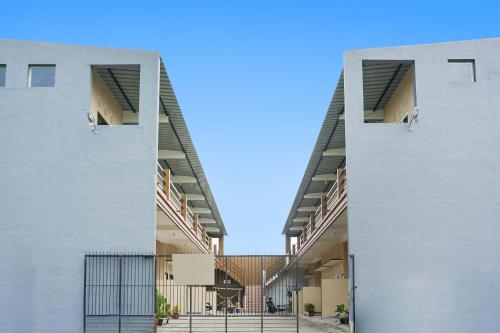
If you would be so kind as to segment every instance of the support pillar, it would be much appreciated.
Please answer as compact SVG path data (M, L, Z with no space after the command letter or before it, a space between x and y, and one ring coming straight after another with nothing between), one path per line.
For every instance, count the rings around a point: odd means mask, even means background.
M181 214L182 216L186 221L187 217L187 198L186 194L182 194L181 203Z
M324 220L325 217L327 212L327 199L326 195L323 194L321 197L321 203L320 201L321 209L321 220Z
M168 200L170 200L170 186L171 174L169 169L164 169L163 172L163 183L162 185L163 191L165 194Z
M224 238L223 234L220 238L219 236L219 255L224 255Z
M197 213L194 214L193 223L193 230L195 234L198 234L199 218L199 214Z

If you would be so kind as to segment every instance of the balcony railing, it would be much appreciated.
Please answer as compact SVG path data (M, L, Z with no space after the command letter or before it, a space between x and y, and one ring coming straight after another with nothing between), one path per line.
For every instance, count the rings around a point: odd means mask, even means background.
M198 220L199 220L198 214L192 212L192 209L188 206L188 202L186 194L181 194L171 181L170 170L162 168L158 162L157 167L157 186L163 194L163 199L171 204L179 217L194 237L198 239L208 248L210 252L217 252L212 245L213 245L212 238L207 235L205 226L201 226Z
M301 234L297 238L297 245L292 247L292 254L295 255L304 245L315 234L319 228L326 220L330 212L335 210L341 201L345 199L346 195L346 183L347 177L346 172L346 168L337 169L337 179L325 195L321 196L320 205L315 210L310 213L309 222L304 227Z

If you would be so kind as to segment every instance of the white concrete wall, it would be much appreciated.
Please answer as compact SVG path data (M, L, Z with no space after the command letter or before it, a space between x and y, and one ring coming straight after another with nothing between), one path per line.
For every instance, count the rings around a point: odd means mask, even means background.
M0 88L0 207L1 213L0 236L0 332L82 332L83 314L83 258L86 251L155 251L155 169L156 165L159 80L159 55L155 52L92 48L9 41L0 41L0 63L7 64L6 88ZM97 135L89 131L86 113L90 108L91 67L95 64L141 64L140 124L135 126L102 127ZM28 64L56 64L56 86L52 88L27 88Z
M500 101L500 39L345 52L346 141L349 197L348 202L349 252L355 255L357 333L398 332L440 332L495 332L500 328ZM417 105L421 108L419 120L413 133L408 131L408 124L363 124L362 59L394 59L415 60ZM476 59L477 81L452 82L448 75L448 59Z

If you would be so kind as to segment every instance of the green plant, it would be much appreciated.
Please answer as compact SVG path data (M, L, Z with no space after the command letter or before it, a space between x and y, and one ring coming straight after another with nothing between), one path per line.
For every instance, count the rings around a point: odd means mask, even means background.
M337 316L336 316L342 324L348 324L349 322L349 313L346 308L344 304L338 304L340 305L336 305L336 310Z
M157 319L168 317L170 314L170 304L168 304L166 299L157 289L156 294L156 300L155 315Z
M180 309L179 305L175 305L173 308L173 313L174 317L175 315L179 315L180 311Z
M314 304L310 303L306 303L305 305L304 303L304 311L307 312L314 312Z

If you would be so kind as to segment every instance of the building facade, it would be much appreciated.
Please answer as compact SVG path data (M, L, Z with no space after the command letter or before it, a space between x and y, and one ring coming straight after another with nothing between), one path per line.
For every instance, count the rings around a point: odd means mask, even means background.
M1 40L0 45L0 112L4 120L1 125L0 194L2 212L0 270L3 274L0 284L0 332L82 332L84 269L84 255L90 253L222 253L225 229L174 94L162 60L157 52L75 46Z
M316 302L334 298L337 304L345 301L344 297L326 289L325 272L348 280L344 290L348 292L352 328L357 332L477 332L496 331L500 325L500 290L499 239L500 198L497 194L500 183L499 135L497 128L500 117L496 111L500 102L500 39L483 40L349 51L344 54L344 68L303 180L284 229L287 239L287 248L304 258L303 275L307 285L319 288L314 297ZM346 203L344 219L340 213L334 220L320 213L324 202L345 178ZM334 247L344 247L335 254Z

